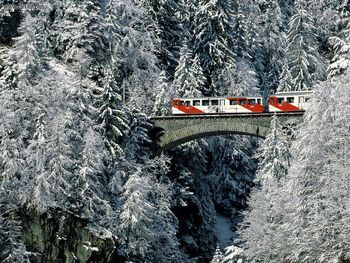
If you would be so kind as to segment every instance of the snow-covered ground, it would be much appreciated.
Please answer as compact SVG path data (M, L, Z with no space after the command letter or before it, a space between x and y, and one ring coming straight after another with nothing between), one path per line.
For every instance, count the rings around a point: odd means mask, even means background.
M217 212L216 215L216 221L215 228L220 245L221 248L224 248L228 246L233 244L233 240L235 236L235 234L231 229L231 225L230 218L223 215Z

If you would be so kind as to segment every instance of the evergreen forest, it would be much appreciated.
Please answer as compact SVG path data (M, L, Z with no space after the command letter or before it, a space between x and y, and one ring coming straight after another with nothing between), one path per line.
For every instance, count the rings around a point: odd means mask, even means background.
M5 263L218 263L350 263L350 0L0 0L0 262ZM286 132L277 115L271 117L270 134L264 139L243 135L211 136L191 141L157 155L152 152L152 116L170 116L172 97L261 96L265 99L277 92L306 91L313 90L309 108L304 113L302 123Z

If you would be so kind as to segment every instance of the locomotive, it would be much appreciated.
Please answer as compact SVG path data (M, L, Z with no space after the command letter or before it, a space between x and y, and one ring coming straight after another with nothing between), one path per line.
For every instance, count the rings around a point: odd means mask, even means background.
M276 112L286 112L305 111L309 105L313 91L294 91L290 92L277 92L276 94L269 97L265 103L262 96L242 97L211 97L189 98L174 98L171 103L172 107L172 115L190 115L213 114L228 114L253 113Z

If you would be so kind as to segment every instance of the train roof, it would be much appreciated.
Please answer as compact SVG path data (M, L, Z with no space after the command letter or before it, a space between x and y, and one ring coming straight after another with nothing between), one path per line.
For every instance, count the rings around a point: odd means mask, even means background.
M277 92L273 95L287 95L285 96L291 95L295 96L296 95L309 95L313 94L314 90L307 90L303 91L285 91ZM272 94L271 96L273 96Z
M228 96L224 97L190 97L176 97L172 99L188 100L205 99L249 99L258 98L262 98L262 96Z

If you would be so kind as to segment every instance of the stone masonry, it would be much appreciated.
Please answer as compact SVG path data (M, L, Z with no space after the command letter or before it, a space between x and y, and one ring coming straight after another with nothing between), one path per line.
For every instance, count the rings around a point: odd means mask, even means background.
M176 116L154 117L151 118L154 124L153 133L154 144L152 148L155 153L162 152L179 145L192 140L209 136L236 134L250 135L252 136L264 138L269 134L271 118L274 113L260 113L262 114L220 115L190 115ZM296 126L302 122L303 112L291 112L287 113L278 113L277 116L284 127L292 127Z

